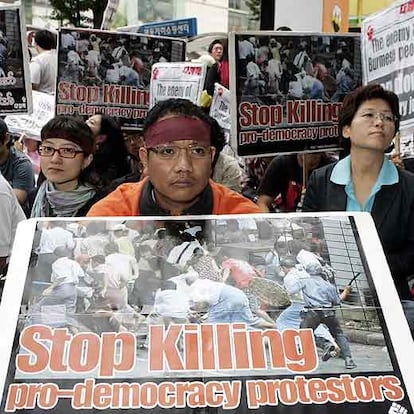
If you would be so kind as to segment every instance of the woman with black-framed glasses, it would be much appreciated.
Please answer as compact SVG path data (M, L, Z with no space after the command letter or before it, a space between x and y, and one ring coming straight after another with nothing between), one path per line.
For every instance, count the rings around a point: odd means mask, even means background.
M85 215L94 202L100 198L97 189L97 178L92 164L95 147L94 139L88 126L81 120L73 117L58 116L50 120L41 130L41 144L39 148L41 173L39 179L41 183L36 189L35 196L30 197L33 202L31 213L31 217L69 217Z

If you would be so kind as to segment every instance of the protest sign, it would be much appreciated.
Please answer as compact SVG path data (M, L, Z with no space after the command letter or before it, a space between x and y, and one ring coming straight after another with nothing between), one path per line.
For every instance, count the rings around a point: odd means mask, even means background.
M411 142L414 131L414 80L413 76L414 66L414 8L411 2L396 2L388 8L364 19L361 30L362 36L362 46L363 79L365 84L378 83L388 90L395 92L399 98L401 119L400 130L402 136L411 136Z
M214 88L214 92L212 102L210 108L210 116L217 120L220 126L228 133L230 133L231 126L230 107L230 91L219 83L215 83Z
M284 32L248 32L230 34L230 58L232 105L232 138L237 141L238 156L249 156L308 151L318 151L339 148L338 115L344 96L361 84L360 44L359 37L355 35L316 34Z
M0 115L13 114L26 114L31 112L32 108L31 89L30 76L28 64L29 60L25 26L24 21L24 13L23 6L19 5L7 5L3 3L0 6Z
M413 414L414 376L410 361L414 346L371 216L365 212L279 215L170 217L163 218L139 217L120 222L116 219L44 219L25 221L18 228L0 309L7 318L0 319L0 386L1 412L50 413L94 412L99 409L109 413L160 411L187 413L196 411L246 413L331 413L333 408L339 414L368 413ZM48 257L38 252L39 240L56 244L64 232L73 251L61 245ZM326 296L325 307L309 291L316 283ZM119 254L117 242L124 247L128 244L140 255Z
M76 29L63 29L59 30L58 73L56 99L56 114L61 115L75 115L87 117L97 114L105 114L116 118L123 128L136 129L141 128L148 111L151 68L154 63L167 61L180 62L184 60L185 54L185 40L148 36L143 34L110 32L96 30Z
M171 98L180 98L187 99L199 106L204 85L206 73L206 66L201 63L186 62L178 63L172 63L164 62L162 63L157 63L152 66L151 82L150 87L150 107L154 106L159 101Z
M32 92L34 112L30 115L10 115L4 118L10 132L17 134L25 134L27 137L39 140L42 127L51 119L54 117L55 107L55 97L52 95L40 92L34 91Z

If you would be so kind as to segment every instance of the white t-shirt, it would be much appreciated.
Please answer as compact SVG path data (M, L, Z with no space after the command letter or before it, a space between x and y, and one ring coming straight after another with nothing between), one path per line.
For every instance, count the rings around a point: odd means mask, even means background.
M13 242L17 224L26 218L16 197L12 188L0 173L0 251L0 257L8 257L10 254Z
M225 285L224 283L212 281L208 279L197 279L191 286L190 298L194 303L203 302L207 302L211 306L217 304L219 300L221 292Z
M70 259L66 257L61 257L55 261L52 265L51 283L59 281L59 284L70 283L79 284L79 277L84 277L84 272L80 265L74 260Z
M57 58L56 49L51 49L53 50L43 51L38 55L33 58L30 64L31 83L38 85L37 91L46 93L51 94L55 94L56 75L57 69Z
M129 255L120 253L114 253L109 255L105 257L105 262L115 270L119 276L120 280L128 281L134 279L138 276L138 266L137 262L135 258Z
M53 253L57 247L64 247L71 250L75 247L75 242L73 236L71 232L61 227L55 227L48 229L43 229L41 234L39 246L39 253L42 254L49 253Z

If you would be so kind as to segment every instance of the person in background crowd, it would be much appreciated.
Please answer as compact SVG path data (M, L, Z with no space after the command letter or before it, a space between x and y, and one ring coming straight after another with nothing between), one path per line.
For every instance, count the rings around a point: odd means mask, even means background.
M215 182L223 185L229 188L234 191L239 192L241 191L241 186L243 171L239 163L235 158L230 155L220 152L213 162L213 169L212 178Z
M271 161L272 161L273 157L261 157L257 158L249 158L245 160L244 173L242 179L242 194L246 197L256 202L258 197L257 191L261 181L265 174L267 168Z
M40 156L38 148L40 142L36 139L27 137L23 133L19 140L14 142L14 145L17 150L22 152L26 154L29 158L32 164L33 169L35 176L38 176L40 172Z
M55 254L55 250L58 248L62 248L71 253L75 247L75 242L73 234L68 229L64 228L64 224L58 221L50 221L47 226L42 227L37 254L38 254L37 262L35 272L35 279L48 282L51 272L53 262L58 258Z
M38 55L33 58L30 64L30 71L32 87L35 90L50 94L55 94L56 77L57 67L56 40L56 36L51 32L47 30L41 30L35 33L35 47Z
M137 183L123 184L90 209L88 216L117 216L158 215L207 214L256 213L260 211L256 205L238 194L210 180L212 162L216 153L221 151L225 142L224 134L216 121L210 117L199 107L185 99L170 99L157 103L151 110L146 118L143 131L145 144L140 150L140 157L149 177Z
M105 115L97 114L89 118L86 123L92 131L96 146L96 150L94 156L94 167L101 181L102 187L110 191L114 189L120 184L127 181L139 181L139 174L137 170L130 170L136 167L130 164L130 158L123 136L121 129L112 117Z
M32 208L30 217L69 217L85 215L89 208L99 197L92 165L94 146L94 141L91 131L81 119L65 116L57 116L46 123L41 131L41 144L39 148L41 159L41 174L39 179L41 183L31 197Z
M263 212L280 211L291 212L296 210L301 200L303 187L304 171L307 178L313 170L322 166L327 165L335 161L335 159L323 153L310 153L308 154L297 154L276 156L269 165L258 189L258 195L257 204Z
M398 97L393 92L384 90L380 85L372 84L357 89L345 97L339 118L339 128L343 137L350 146L350 155L336 163L315 171L310 178L303 206L304 211L363 211L370 212L374 221L398 292L406 310L413 307L413 302L407 300L411 298L406 278L414 273L414 175L395 166L384 154L391 144L399 126L400 118Z
M211 66L208 70L206 77L205 86L207 93L212 97L214 93L214 84L216 81L228 89L229 87L229 66L227 48L227 41L215 40L210 44L208 51L217 62Z
M18 222L24 220L25 216L21 208L13 190L9 184L0 173L0 253L0 275L4 275L6 272L7 262L10 255L16 229ZM1 290L0 292L0 298L1 296Z
M140 180L143 176L144 172L144 168L139 156L139 149L144 146L144 139L141 131L130 131L128 132L124 132L124 141L129 154L130 170L137 170Z
M35 186L34 174L31 162L27 156L14 148L6 123L0 118L0 171L5 179L9 182L15 193L20 204L24 205L27 199L28 194Z

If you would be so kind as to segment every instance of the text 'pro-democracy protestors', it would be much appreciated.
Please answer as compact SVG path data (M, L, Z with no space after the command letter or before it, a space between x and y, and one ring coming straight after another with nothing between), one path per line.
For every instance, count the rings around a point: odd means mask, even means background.
M145 146L140 149L140 158L149 177L137 183L121 184L117 189L92 207L87 216L126 216L149 215L215 214L260 213L259 209L255 204L236 193L210 180L212 164L215 154L223 148L225 141L223 132L216 121L204 113L202 109L187 100L179 99L170 99L158 103L149 113L144 125L144 134Z

